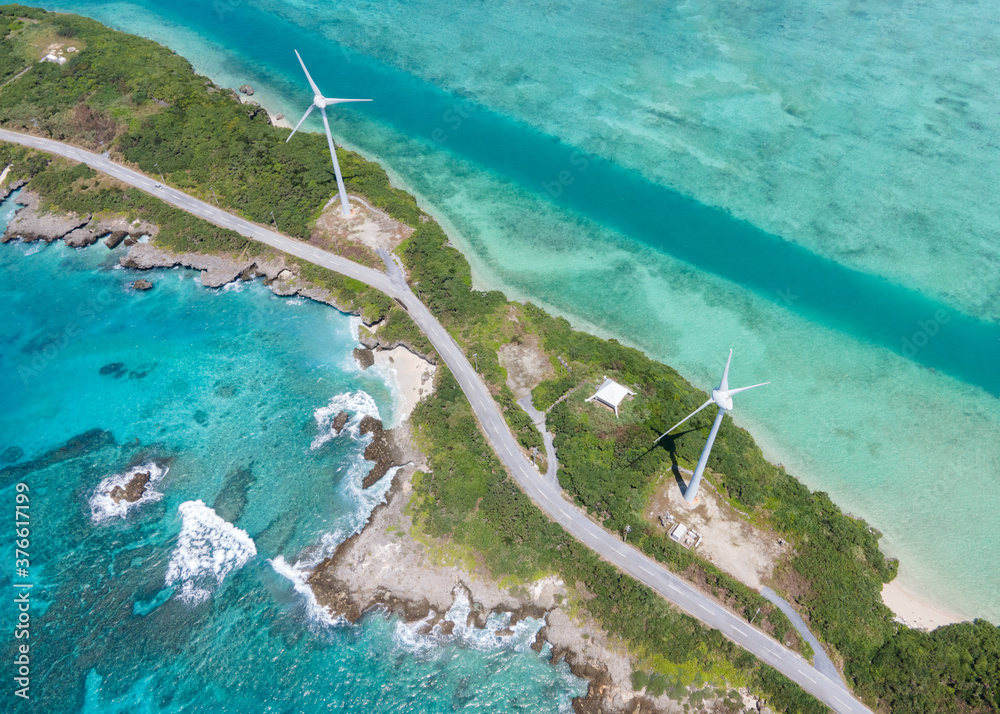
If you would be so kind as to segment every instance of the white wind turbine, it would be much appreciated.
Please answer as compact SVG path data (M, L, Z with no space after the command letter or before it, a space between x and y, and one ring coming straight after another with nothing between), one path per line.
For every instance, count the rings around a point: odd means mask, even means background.
M771 383L767 382L746 387L734 389L728 389L728 375L732 354L731 349L729 355L719 387L712 391L710 399L700 406L690 414L658 437L654 444L699 412L714 403L719 407L719 411L711 429L708 439L704 447L691 480L685 491L684 496L686 503L691 503L695 500L703 473L718 431L721 425L725 413L733 408L732 395Z
M337 157L325 108L331 105L350 102L360 102L373 101L369 99L325 98L322 94L310 75L299 53L295 50L296 55L314 93L313 102L307 110L286 141L289 141L310 114L315 107L320 109L334 169L342 208L343 217L350 217L350 208L347 195Z

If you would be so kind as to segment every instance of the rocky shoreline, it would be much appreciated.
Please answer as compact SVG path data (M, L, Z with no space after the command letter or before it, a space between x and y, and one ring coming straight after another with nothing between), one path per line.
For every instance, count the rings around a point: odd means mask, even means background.
M42 209L42 199L38 194L29 190L23 190L17 199L23 206L9 223L5 232L0 238L0 244L17 239L27 242L42 241L48 243L62 239L68 246L78 248L91 245L104 236L107 247L114 248L124 241L133 243L143 236L155 236L158 231L157 226L141 221L130 222L122 216L97 216L93 214L57 213L47 212ZM17 181L1 193L4 199L15 189L24 186L24 182Z
M575 713L647 714L685 711L681 703L662 696L637 695L631 688L632 663L623 646L592 620L575 618L569 613L570 590L555 576L524 585L505 589L480 568L467 569L433 555L446 544L420 543L412 535L413 524L406 510L412 490L410 479L418 468L427 469L422 453L413 445L406 418L395 429L385 429L380 421L369 416L361 421L359 432L373 434L364 458L375 462L362 485L367 489L399 465L385 502L375 508L366 526L315 567L307 580L320 606L352 623L373 608L399 614L407 624L421 623L419 632L450 636L457 624L443 618L461 594L471 603L466 626L483 629L492 615L509 616L506 626L493 632L497 638L511 637L517 624L528 618L544 620L531 647L541 653L548 642L552 664L565 660L573 674L589 682L587 694L572 701ZM101 239L110 250L124 243L130 250L118 260L123 267L141 270L181 266L201 271L201 283L215 289L239 279L247 281L260 277L277 296L298 295L330 305L344 313L358 314L339 305L327 291L305 283L280 255L263 259L189 253L177 254L139 240L144 236L156 237L158 226L126 219L43 212L39 195L24 189L17 200L24 205L10 222L0 242L63 240L72 247L86 247ZM386 343L375 333L358 337L364 348L355 351L361 368L377 363L377 354L401 347L418 354L403 342ZM134 479L113 494L117 501L131 502L144 494L149 476ZM349 415L341 414L334 421L334 428L342 429ZM5 196L24 183L0 190ZM421 381L433 380L433 368ZM425 392L417 388L417 400Z
M89 246L101 239L109 250L123 244L130 249L118 262L124 267L140 271L181 266L201 271L200 282L208 288L218 288L238 280L248 281L260 277L275 294L281 296L299 296L327 304L346 314L358 314L357 310L348 309L338 303L328 291L302 280L281 254L264 259L197 253L175 253L139 240L145 237L155 238L160 227L144 221L129 221L121 216L102 216L47 212L42 207L42 196L28 189L23 189L27 182L17 181L0 189L0 201L17 189L22 188L17 200L23 205L9 222L0 243L18 240L25 242L43 241L47 243L62 240L70 247L81 248ZM390 350L402 345L413 351L410 346L398 341L388 343L376 336L365 335L360 340L365 348ZM139 290L149 289L153 283L143 280L135 282L134 287Z
M620 712L657 712L682 711L675 701L657 702L635 694L629 685L631 666L627 656L617 651L607 634L593 622L576 623L568 613L568 594L565 585L552 576L524 586L503 589L486 572L469 573L465 568L434 557L434 544L421 544L411 536L412 521L405 511L412 492L411 477L420 466L414 463L397 471L385 502L376 507L364 529L339 545L334 554L315 567L308 580L317 602L333 615L354 623L368 611L381 610L399 615L417 634L448 639L458 625L483 630L493 615L510 616L506 626L491 632L498 639L513 637L517 624L529 618L544 621L531 646L540 653L548 642L551 647L550 663L555 664L565 660L573 674L588 681L588 693L572 702L577 713ZM446 614L463 594L470 604L467 621L458 623L445 619Z

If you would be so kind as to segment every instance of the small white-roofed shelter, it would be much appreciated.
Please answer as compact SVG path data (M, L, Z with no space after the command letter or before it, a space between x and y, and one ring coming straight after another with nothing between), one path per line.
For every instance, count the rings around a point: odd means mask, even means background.
M595 394L584 401L589 402L595 400L613 409L618 418L618 407L626 396L634 396L636 393L610 379L605 376L604 381Z

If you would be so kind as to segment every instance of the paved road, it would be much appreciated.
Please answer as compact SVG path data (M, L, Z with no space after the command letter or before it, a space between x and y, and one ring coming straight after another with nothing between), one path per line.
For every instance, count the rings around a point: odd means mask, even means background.
M149 193L186 211L282 251L361 281L393 297L406 309L452 372L466 395L491 445L520 486L538 506L576 538L628 574L647 585L678 606L777 669L837 712L851 714L871 711L848 692L840 681L823 674L797 655L726 609L637 550L602 528L564 500L558 486L541 477L522 452L485 385L452 337L406 286L385 274L282 235L168 187L156 188L157 180L113 163L109 159L63 143L0 129L0 140L21 144L79 161Z
M787 616L793 626L812 648L814 652L814 665L819 671L836 680L840 679L839 673L820 643L799 614L794 610L790 604L769 587L765 586L761 590L761 595L774 604Z

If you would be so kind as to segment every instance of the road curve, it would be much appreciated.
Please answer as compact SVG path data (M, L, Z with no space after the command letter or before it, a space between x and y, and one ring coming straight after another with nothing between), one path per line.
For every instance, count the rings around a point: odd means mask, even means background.
M853 696L840 681L817 670L795 653L729 611L634 548L622 542L565 501L557 485L541 477L521 451L492 396L456 342L403 281L280 234L169 187L156 188L157 180L83 149L52 140L0 129L0 139L76 160L201 218L284 252L358 280L397 299L426 336L459 382L491 445L522 489L546 514L607 561L648 586L702 622L715 629L788 677L835 711L844 714L873 713Z

